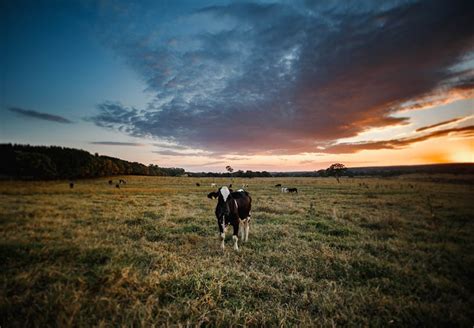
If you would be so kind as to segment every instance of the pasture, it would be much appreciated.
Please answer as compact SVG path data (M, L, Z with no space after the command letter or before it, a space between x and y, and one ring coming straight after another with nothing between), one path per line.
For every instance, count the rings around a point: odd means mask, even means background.
M206 198L211 183L228 184L230 179L147 177L128 176L120 189L108 185L109 178L77 181L71 190L67 181L33 182L0 182L0 327L31 326L321 326L347 325L352 326L472 326L474 322L474 233L473 224L474 200L473 177L404 176L390 179L368 178L341 179L340 185L334 178L270 178L234 179L234 190L245 182L253 199L252 219L248 244L240 244L240 253L232 249L231 231L227 231L225 252L221 251L214 209L217 201ZM288 187L298 187L298 194L281 193L274 185L279 183Z

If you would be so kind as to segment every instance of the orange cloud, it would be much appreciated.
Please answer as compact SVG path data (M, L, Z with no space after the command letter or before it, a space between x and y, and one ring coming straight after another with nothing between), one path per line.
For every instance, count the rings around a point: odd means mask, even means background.
M437 138L454 134L463 137L474 137L474 125L466 126L466 127L441 130L436 131L420 136L416 137L386 140L371 142L349 143L336 144L325 149L321 152L334 154L349 153L353 153L365 150L390 149L398 149L406 147L412 144L428 140L433 138Z

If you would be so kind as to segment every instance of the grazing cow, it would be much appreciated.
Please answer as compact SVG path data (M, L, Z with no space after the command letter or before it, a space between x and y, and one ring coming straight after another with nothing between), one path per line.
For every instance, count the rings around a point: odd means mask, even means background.
M73 189L74 187L74 182L70 182L69 185L70 189Z
M248 188L248 184L242 184L242 188Z
M279 184L276 184L275 187L281 187L283 185Z
M114 184L113 183L112 179L111 181L110 179L108 183L110 184L108 185L110 185Z
M297 188L289 188L287 189L289 193L298 193L298 192Z
M211 183L211 187L213 187L217 186L216 183Z
M229 187L223 186L218 191L218 202L215 211L221 239L221 248L224 249L225 229L227 225L232 225L233 229L233 234L234 250L239 250L238 245L239 234L243 242L248 241L248 237L251 214L251 197L246 191L230 192Z
M126 184L126 181L122 179L120 179L119 182L119 184Z
M287 193L288 192L288 188L284 187L282 187L281 190L282 193Z
M116 184L115 186L116 188L120 188L120 184Z
M196 186L199 187L200 187L200 183L196 183Z

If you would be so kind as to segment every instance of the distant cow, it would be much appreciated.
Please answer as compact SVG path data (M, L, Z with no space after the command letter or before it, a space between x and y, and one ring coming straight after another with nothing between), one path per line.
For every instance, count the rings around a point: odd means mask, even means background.
M288 188L284 187L282 187L281 190L282 193L287 193L288 192Z
M126 181L122 179L120 179L119 182L119 184L126 184Z
M279 184L276 184L275 187L281 187L283 185Z
M239 234L243 242L248 241L248 237L251 214L251 199L250 194L244 191L232 192L225 185L218 190L218 202L216 206L215 213L219 229L221 241L221 248L224 249L225 231L226 226L232 225L233 231L234 250L239 250L238 245Z
M291 193L298 193L298 192L297 188L288 188L288 192Z
M232 184L233 183L229 184L228 188L232 188Z
M248 184L242 184L242 188L248 188Z
M114 183L112 182L114 181L110 180L108 181L109 185L112 185Z
M69 185L70 189L73 189L74 187L74 182L70 182Z
M199 187L200 187L200 183L196 183L196 186Z
M211 183L211 187L213 187L217 186L216 183Z
M120 184L116 184L115 186L116 188L120 188Z

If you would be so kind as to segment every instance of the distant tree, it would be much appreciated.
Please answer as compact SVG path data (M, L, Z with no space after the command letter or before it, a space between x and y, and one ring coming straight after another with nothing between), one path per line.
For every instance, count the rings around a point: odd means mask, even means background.
M229 165L225 167L227 168L225 169L229 172L231 179L232 177L232 172L235 170Z
M338 163L334 163L336 164L333 164L328 168L326 170L328 176L334 176L338 182L339 184L340 182L339 177L343 175L347 169L344 164Z
M105 156L101 156L97 153L91 154L83 150L53 146L40 146L0 144L0 175L28 179L73 179L132 174L137 175L154 175L179 176L184 174L186 170L179 168L163 168L156 165L151 165L148 167L140 163L126 161L116 158Z
M322 177L327 177L328 175L327 171L325 169L321 169L317 171L316 174L317 176Z
M57 174L56 167L49 157L45 155L40 153L28 152L24 152L18 151L16 154L16 161L17 159L16 168L20 176L32 178L38 177L36 178L48 179L55 178Z

